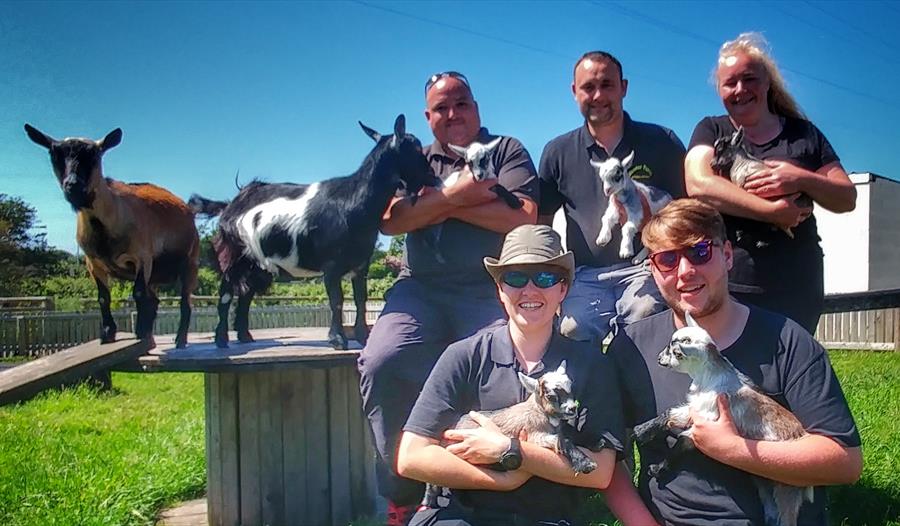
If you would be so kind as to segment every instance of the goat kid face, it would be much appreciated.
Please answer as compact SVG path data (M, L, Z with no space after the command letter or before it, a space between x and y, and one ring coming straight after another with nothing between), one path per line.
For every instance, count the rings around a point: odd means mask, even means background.
M544 413L553 418L565 420L575 417L580 403L574 398L571 378L566 374L566 361L564 360L557 370L546 373L539 379L534 379L518 372L520 381L527 391L533 395Z
M497 177L494 171L491 161L491 152L500 142L501 138L499 137L486 144L482 144L476 141L472 143L467 147L461 147L448 143L448 147L463 158L470 168L475 179L479 181Z
M669 345L658 355L658 361L661 366L670 368L687 374L694 378L697 372L707 364L714 354L718 354L719 352L715 343L707 331L697 325L690 314L686 314L688 326L679 329L673 334Z
M744 130L741 125L731 136L717 138L713 145L714 153L713 158L710 165L714 172L720 175L728 175L742 145Z
M24 124L26 132L33 142L48 149L54 172L67 200L75 211L91 208L96 195L96 186L102 183L101 157L108 150L119 144L122 137L122 130L117 128L99 141L81 138L67 138L63 140L57 140L41 132L28 124Z
M634 157L633 151L621 161L615 157L610 157L603 161L599 162L592 160L590 162L591 166L596 170L603 186L604 195L608 197L621 191L625 186L627 177L629 177L628 172L632 165Z
M422 150L422 144L414 135L405 133L405 116L401 114L395 119L393 135L383 135L368 127L361 122L359 123L365 133L371 137L376 143L375 150L393 160L394 169L391 174L399 188L404 190L405 194L409 196L416 195L425 186L440 186L440 179L435 176Z

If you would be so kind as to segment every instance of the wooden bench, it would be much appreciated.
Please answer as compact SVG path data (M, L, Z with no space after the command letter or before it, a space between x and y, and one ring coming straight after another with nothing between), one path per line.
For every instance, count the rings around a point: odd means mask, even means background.
M374 452L361 406L356 365L359 350L337 351L327 346L325 328L256 330L256 342L247 344L233 342L230 349L220 350L212 344L212 335L190 335L188 349L176 350L170 337L157 337L157 348L138 360L144 371L204 371L208 492L208 520L210 525L347 525L353 518L374 513L375 491Z

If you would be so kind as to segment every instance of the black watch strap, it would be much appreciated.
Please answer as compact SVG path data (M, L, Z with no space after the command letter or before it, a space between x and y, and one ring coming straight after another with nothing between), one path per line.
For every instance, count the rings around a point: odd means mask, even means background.
M499 463L502 468L507 471L516 470L521 466L522 462L521 444L518 438L510 438L510 444L508 449L500 456Z

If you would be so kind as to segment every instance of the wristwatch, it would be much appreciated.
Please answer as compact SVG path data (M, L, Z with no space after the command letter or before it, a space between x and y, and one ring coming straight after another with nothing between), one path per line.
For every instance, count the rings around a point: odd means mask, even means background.
M520 442L518 438L510 438L510 443L509 447L500 457L498 463L505 471L517 470L522 464L522 455Z

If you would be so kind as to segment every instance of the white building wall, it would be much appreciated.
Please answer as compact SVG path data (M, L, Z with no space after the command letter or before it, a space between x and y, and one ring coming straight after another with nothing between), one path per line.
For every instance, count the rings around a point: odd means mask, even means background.
M842 214L835 214L817 205L814 210L824 256L824 286L826 294L868 291L870 282L870 222L872 194L872 177L868 174L850 174L851 180L855 183L857 191L857 201L855 210ZM900 244L900 240L893 243Z

